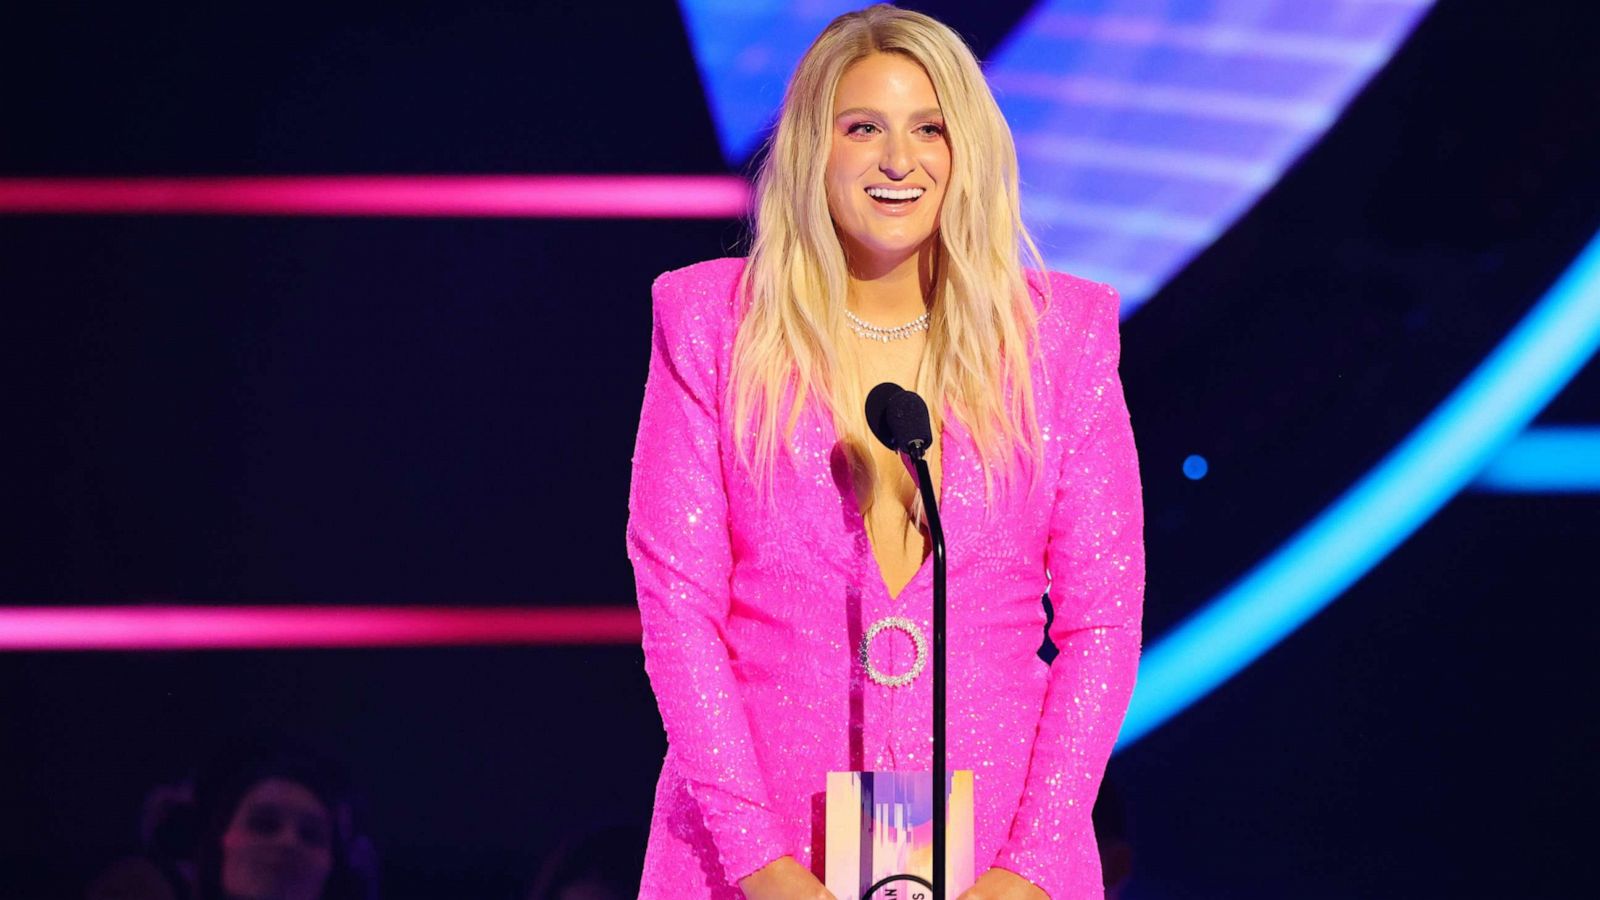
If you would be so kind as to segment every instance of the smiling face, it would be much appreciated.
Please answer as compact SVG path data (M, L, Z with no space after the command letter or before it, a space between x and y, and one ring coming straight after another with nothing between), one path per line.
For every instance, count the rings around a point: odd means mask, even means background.
M842 74L834 98L831 146L825 177L829 209L853 269L870 275L891 271L912 257L934 237L951 167L950 150L936 92L923 67L900 53L878 53L855 62Z
M225 895L241 900L317 900L332 868L332 822L328 812L316 795L295 781L274 778L260 782L242 798L222 839L223 860L222 881Z

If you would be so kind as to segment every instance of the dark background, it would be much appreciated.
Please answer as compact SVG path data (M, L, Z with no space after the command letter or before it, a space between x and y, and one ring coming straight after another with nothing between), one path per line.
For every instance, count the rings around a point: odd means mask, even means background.
M662 270L741 250L739 221L566 221L0 215L0 391L0 603L630 604L633 584L621 545L629 462L648 349L649 281ZM1600 26L1585 5L1444 0L1318 145L1255 208L1124 325L1123 376L1140 448L1148 517L1147 644L1214 594L1364 473L1460 382L1600 227ZM1334 604L1224 687L1111 762L1133 824L1134 898L1569 897L1587 885L1595 795L1594 638L1600 499L1465 493ZM82 3L7 13L0 29L0 175L726 172L675 5L389 3L157 9ZM637 647L488 649L0 654L0 896L75 897L98 868L134 847L139 802L150 785L182 776L226 734L269 726L305 736L354 763L389 897L518 897L561 837L614 824L643 830L664 742ZM909 4L949 19L984 53L1028 5ZM1600 424L1600 375L1591 363L1538 421ZM1212 474L1190 482L1179 467L1190 452L1208 457Z

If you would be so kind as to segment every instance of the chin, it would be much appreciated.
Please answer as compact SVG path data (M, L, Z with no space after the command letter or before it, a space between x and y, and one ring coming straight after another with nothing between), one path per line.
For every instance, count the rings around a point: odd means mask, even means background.
M930 236L914 240L875 242L866 245L872 253L885 257L905 257L915 255L928 244Z
M933 229L903 228L885 231L869 228L857 239L860 244L879 252L906 252L914 250L925 244L933 234Z

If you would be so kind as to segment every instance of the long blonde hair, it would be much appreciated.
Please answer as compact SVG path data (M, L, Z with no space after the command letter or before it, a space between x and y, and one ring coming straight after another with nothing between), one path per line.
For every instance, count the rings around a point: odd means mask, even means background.
M863 409L864 389L840 346L853 338L844 316L849 267L827 205L824 177L832 139L832 106L839 81L851 64L875 53L899 53L923 67L939 99L951 147L951 167L937 227L926 352L916 388L928 401L937 429L945 410L969 432L979 453L988 491L1038 460L1041 446L1028 363L1036 341L1036 313L1021 266L1022 247L1040 274L1040 290L1049 291L1043 260L1021 221L1016 153L1011 133L970 49L953 30L924 14L880 4L835 18L806 51L792 76L757 179L751 251L739 288L741 311L729 383L736 441L743 459L767 484L779 445L786 450L806 398L814 392L828 404L838 436L847 443L856 476L874 479Z

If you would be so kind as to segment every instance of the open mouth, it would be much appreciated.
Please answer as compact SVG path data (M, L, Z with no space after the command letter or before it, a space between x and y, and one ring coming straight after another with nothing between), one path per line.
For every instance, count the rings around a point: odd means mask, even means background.
M903 207L911 205L925 193L925 189L918 187L901 188L893 189L872 187L864 191L879 204L890 207Z

